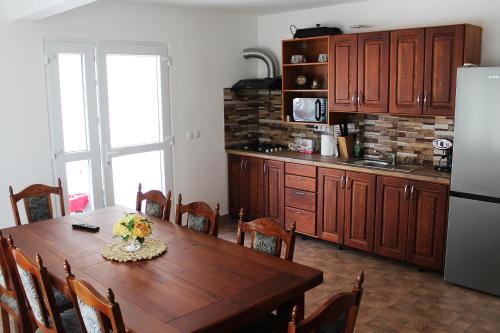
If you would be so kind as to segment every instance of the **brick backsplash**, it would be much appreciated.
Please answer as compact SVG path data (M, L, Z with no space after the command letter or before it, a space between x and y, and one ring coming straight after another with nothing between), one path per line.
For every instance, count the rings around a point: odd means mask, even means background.
M441 156L440 151L434 150L431 143L433 139L440 137L453 139L454 123L453 117L408 117L400 116L349 114L349 132L354 133L361 133L363 144L364 156L378 158L377 154L373 153L373 148L396 154L399 162L423 163L430 162L437 164ZM260 143L280 144L286 146L297 137L314 139L318 150L320 146L320 135L326 132L315 129L314 126L281 122L281 91L258 91L254 90L244 91L236 94L229 89L224 89L225 147L245 144ZM324 129L327 133L338 132L336 126L331 126Z

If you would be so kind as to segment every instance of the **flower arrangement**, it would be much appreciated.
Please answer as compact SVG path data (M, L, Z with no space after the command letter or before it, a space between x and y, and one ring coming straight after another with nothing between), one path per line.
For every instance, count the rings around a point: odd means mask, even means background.
M150 236L152 232L152 222L140 215L133 213L125 213L123 217L118 220L115 224L113 228L113 233L115 237L121 237L125 241L136 241L141 244L143 244L146 237Z

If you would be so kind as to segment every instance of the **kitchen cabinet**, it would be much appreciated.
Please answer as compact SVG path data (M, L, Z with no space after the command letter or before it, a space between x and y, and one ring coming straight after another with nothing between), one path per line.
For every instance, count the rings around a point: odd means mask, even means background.
M264 160L259 158L229 155L229 184L230 212L235 215L239 214L240 207L244 209L246 219L253 219L265 216L264 215Z
M390 72L390 113L399 114L421 114L423 103L424 58L425 28L409 29L392 31L390 45L391 45L390 56L391 61Z
M284 162L268 160L264 161L264 191L265 217L270 217L280 222L280 226L284 227L284 200L285 178L285 171Z
M330 47L329 81L329 109L332 111L353 112L357 111L356 93L357 89L357 55L358 49L356 33L349 35L338 35L331 38Z
M318 171L318 184L319 189L318 198L318 235L323 239L340 244L343 244L344 238L344 212L345 190L345 171L325 168L320 168Z
M357 111L367 113L388 113L389 85L389 61L390 39L390 34L387 30L386 32L375 32L358 34L358 63L357 102L358 104Z
M297 163L289 163L261 158L241 156L229 154L229 178L230 212L235 215L244 207L246 219L269 217L276 219L284 228L289 228L295 223L297 232L354 248L437 270L442 270L444 254L447 219L448 185L358 172L354 172Z
M406 255L408 226L409 212L409 197L410 181L398 178L379 176L377 180L376 210L375 229L374 252L380 255L400 260L406 260Z
M438 115L450 116L454 115L457 68L466 64L480 65L480 61L482 28L470 25L452 25L437 27L398 30L391 32L391 43L390 57L391 61L390 80L390 113L397 114L411 114Z
M345 205L344 236L344 244L351 247L367 251L373 251L375 203L376 175L346 171L345 190Z
M289 229L294 222L296 225L296 231L300 233L312 236L316 236L316 218L317 204L316 181L317 169L315 166L293 163L285 163L285 227Z
M237 216L239 213L240 208L244 208L246 210L247 205L246 204L247 198L246 193L247 183L246 174L243 167L244 163L244 158L236 155L228 155L228 167L229 173L228 177L229 181L229 198L230 214Z
M439 270L443 268L443 258L445 239L448 186L418 181L412 181L391 177L379 176L377 183L377 204L375 226L375 237L374 252L384 256L400 260L404 260L421 266Z
M447 213L448 191L448 187L443 185L417 181L412 181L410 189L410 201L408 225L407 261L411 263L430 268L439 270L443 268L443 261Z
M330 67L330 87L334 87L330 91L330 100L329 107L331 111L377 113L388 112L389 77L389 64L390 32L374 32L368 33L336 36L332 37L330 52L333 56L333 61Z

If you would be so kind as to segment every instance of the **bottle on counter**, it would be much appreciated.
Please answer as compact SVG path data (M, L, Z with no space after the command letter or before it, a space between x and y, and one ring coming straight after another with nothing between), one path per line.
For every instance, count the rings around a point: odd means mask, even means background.
M362 145L361 141L360 136L358 133L355 138L354 149L354 157L358 158L362 156Z

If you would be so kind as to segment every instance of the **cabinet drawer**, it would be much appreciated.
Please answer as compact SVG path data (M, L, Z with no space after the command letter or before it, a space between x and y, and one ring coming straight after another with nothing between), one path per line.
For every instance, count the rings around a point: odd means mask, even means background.
M290 207L285 207L285 224L287 228L291 228L292 223L295 222L296 224L296 232L303 233L311 235L316 235L316 214L312 212L302 210Z
M291 163L286 163L285 168L285 172L289 174L291 174L309 177L316 177L316 167L307 165Z
M307 191L312 192L316 192L316 178L312 178L294 175L288 174L285 177L285 186L291 188Z
M285 206L289 206L292 207L306 210L314 212L316 211L316 194L311 192L303 191L289 188L285 188Z

